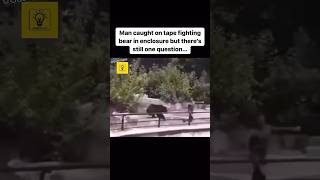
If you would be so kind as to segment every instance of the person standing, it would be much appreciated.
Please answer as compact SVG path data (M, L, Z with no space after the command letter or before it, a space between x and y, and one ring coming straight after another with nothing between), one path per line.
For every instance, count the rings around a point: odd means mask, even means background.
M252 130L251 133L249 140L249 145L250 160L252 164L253 169L252 180L265 180L266 176L263 170L263 168L266 163L266 158L268 146L268 138L270 134L271 136L271 126L267 125L265 121L265 118L263 114L259 114L257 118L257 125L256 129Z
M188 110L189 116L188 120L189 126L190 124L193 120L193 116L192 116L194 109L193 105L192 104L188 104Z
M266 123L265 117L263 113L258 113L257 118L257 124L256 128L252 130L250 136L248 146L249 146L250 160L252 164L253 169L252 180L264 180L266 179L266 175L264 171L264 168L266 164L267 163L266 158L268 147L268 140L272 133L275 132L300 132L300 128L299 126L295 127L274 127Z

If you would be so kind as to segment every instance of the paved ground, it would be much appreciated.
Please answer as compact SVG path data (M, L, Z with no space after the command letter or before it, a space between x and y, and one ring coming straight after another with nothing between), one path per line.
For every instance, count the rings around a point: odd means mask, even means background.
M162 127L136 128L127 129L123 131L111 131L110 134L111 137L129 136L150 137L164 136L173 137L193 137L197 136L202 137L210 137L210 122L205 124L185 125L166 126Z
M320 179L320 162L288 162L286 163L270 163L265 166L264 170L266 173L268 180L275 180L286 179L307 180L311 179L316 180ZM215 164L211 164L210 177L211 180L251 180L251 175L252 169L250 164L248 163L234 164L236 163L228 164Z
M186 133L182 133L171 135L166 135L163 137L210 137L210 131L205 131L203 132L194 132Z
M51 174L48 174L45 179L46 180L109 180L110 178L110 170L97 170L85 169L83 170L71 170L55 171ZM25 179L21 178L11 173L0 173L0 180L25 180ZM32 175L28 174L28 179L26 179L27 180L39 180L39 175L35 173Z

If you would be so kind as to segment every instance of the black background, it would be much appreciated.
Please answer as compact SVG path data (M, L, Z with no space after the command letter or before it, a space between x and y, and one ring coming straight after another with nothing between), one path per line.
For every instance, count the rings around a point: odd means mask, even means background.
M157 137L153 138L149 137L142 138L126 137L128 138L123 137L119 138L111 138L111 180L134 179L146 179L150 180L155 179L161 179L168 180L172 179L181 180L186 180L190 179L195 180L209 180L210 176L210 145L209 138L200 138L192 137L194 138L172 137Z
M125 58L134 57L197 57L210 57L210 2L207 0L196 1L172 0L153 1L141 0L133 1L113 0L111 3L111 37L110 41L111 51L111 57L121 57ZM115 28L117 27L205 27L205 46L201 47L192 47L191 54L187 55L129 55L129 47L115 47Z

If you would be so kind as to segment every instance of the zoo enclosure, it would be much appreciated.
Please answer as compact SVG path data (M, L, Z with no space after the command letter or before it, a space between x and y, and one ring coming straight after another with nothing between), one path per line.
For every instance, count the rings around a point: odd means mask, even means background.
M186 118L181 118L167 119L163 121L178 121L180 120L184 122L188 122L189 127L192 124L206 124L209 122L210 123L210 112L191 112L193 113L187 112L159 112L153 114L188 114L189 116L195 114L199 114L208 113L209 115L209 117L207 118L191 118L193 119ZM110 123L110 127L114 126L115 125L121 125L121 128L114 128L110 130L121 130L121 131L125 130L124 124L137 123L135 122L125 122L125 118L126 116L135 115L150 115L150 113L119 113L115 114L111 114L111 116L116 117L121 117L121 122L119 123ZM157 120L138 121L138 123L149 122L157 122L157 125L147 126L137 126L131 128L157 127L159 127L158 128L166 126L171 126L169 125L161 125L161 119L159 116ZM196 120L208 120L208 122L194 122L192 122ZM176 124L179 125L185 125L185 123L180 123L182 124Z

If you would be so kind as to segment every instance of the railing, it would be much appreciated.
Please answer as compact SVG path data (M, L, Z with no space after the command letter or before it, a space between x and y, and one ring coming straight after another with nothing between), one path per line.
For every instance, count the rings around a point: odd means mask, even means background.
M320 158L318 157L312 157L308 158L267 158L265 161L265 162L270 163L279 163L296 162L320 162ZM253 163L248 159L244 159L246 158L240 159L236 159L218 158L212 158L211 160L210 158L210 163L213 164L238 164L249 163Z
M37 167L30 167L12 168L7 167L5 168L0 168L0 173L4 173L21 172L30 172L34 171L37 172L41 172L39 176L39 180L44 180L47 173L49 173L55 170L66 170L85 169L105 169L110 168L109 165L105 164L67 164L65 165L53 165Z
M121 130L121 131L125 130L125 124L136 123L142 123L153 122L157 122L157 125L145 126L140 126L130 127L133 128L137 128L154 127L158 127L158 128L166 126L170 126L185 125L183 122L183 124L167 125L161 125L162 118L158 117L158 119L156 120L149 120L134 122L125 122L125 118L126 116L135 115L150 115L150 113L118 113L116 114L112 114L113 117L120 116L121 118L121 122L119 123L110 123L110 127L114 126L115 125L121 125L121 128L111 128L111 130ZM153 113L156 114L188 114L189 117L187 118L182 118L166 119L163 121L179 121L188 122L189 127L192 124L206 124L209 122L195 122L193 121L200 120L209 120L210 122L210 114L209 116L208 118L190 118L193 114L206 113L211 114L209 113L211 112L191 112L193 113L187 112L164 112L160 113Z

